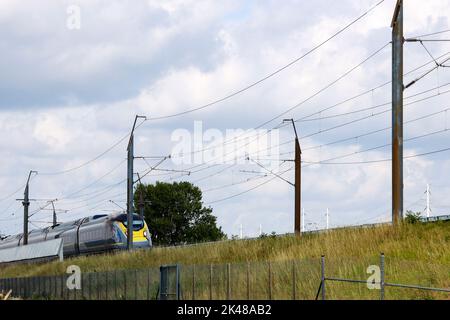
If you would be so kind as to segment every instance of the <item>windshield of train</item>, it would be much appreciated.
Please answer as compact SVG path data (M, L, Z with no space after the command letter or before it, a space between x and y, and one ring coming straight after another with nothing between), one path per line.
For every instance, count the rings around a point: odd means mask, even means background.
M138 231L144 228L144 221L139 218L141 217L134 215L133 218L133 229L134 231ZM117 220L123 223L123 225L127 228L128 226L127 215L125 214L121 215L120 215Z

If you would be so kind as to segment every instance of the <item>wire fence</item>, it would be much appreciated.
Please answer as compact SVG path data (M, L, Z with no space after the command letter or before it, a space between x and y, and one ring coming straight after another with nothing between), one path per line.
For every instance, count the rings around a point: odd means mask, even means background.
M337 276L328 276L329 273L326 267L325 256L321 256L321 279L319 289L315 299L319 300L319 294L322 300L327 300L327 283L335 283L339 284L334 290L343 291L343 284L354 286L356 290L361 290L361 287L372 290L374 299L378 294L378 299L385 300L387 295L387 291L389 287L390 298L401 297L408 297L412 299L450 299L450 289L433 287L429 284L437 283L440 279L444 284L449 284L450 280L450 266L446 266L428 263L424 264L419 264L415 261L395 260L390 261L394 267L387 270L395 270L398 278L399 271L403 269L403 274L417 281L428 284L428 286L419 284L403 284L386 281L386 263L385 254L380 255L379 265L374 264L369 266L366 272L374 275L366 279L345 278ZM391 290L391 288L409 290L409 294ZM414 269L417 273L421 273L421 276L414 275ZM424 272L425 267L429 272Z
M0 291L7 291L12 290L12 295L18 297L26 299L67 300L149 300L157 298L159 286L159 268L149 268L151 269L133 270L124 270L108 272L97 272L81 274L81 286L77 289L69 289L67 284L70 275L50 276L44 276L21 278L0 279Z
M450 266L386 258L383 256L364 259L347 257L328 259L309 259L289 261L179 266L179 277L180 299L185 300L295 300L338 299L450 299L450 277ZM148 268L137 270L122 270L103 272L82 273L80 280L80 287L76 290L70 290L67 284L70 274L54 276L0 279L0 292L12 290L12 296L24 299L73 300L151 300L158 299L160 290L160 268ZM372 273L367 272L370 266L379 268L379 277L371 278Z

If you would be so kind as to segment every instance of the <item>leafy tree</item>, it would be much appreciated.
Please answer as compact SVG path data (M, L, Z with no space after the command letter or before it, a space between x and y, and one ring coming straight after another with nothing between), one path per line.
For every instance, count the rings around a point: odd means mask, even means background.
M135 207L138 212L140 192L143 192L143 197L145 201L144 210L145 219L152 235L153 242L158 245L171 245L183 243L192 243L221 240L227 237L217 225L217 219L212 213L212 209L204 206L202 200L202 193L199 188L188 182L173 183L173 184L158 182L155 184L143 185L139 185L135 193Z
M411 211L407 211L406 213L405 222L409 224L415 224L420 222L421 215L420 213L416 213Z

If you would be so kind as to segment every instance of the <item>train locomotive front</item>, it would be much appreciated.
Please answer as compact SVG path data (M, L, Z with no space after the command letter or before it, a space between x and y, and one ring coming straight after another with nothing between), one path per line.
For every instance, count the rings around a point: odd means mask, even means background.
M120 214L118 215L99 215L83 218L75 221L59 224L43 229L32 230L28 235L28 243L30 244L42 242L60 238L63 239L63 252L64 256L72 256L84 254L91 254L126 249L128 233L127 228L127 214ZM152 248L151 234L145 221L141 219L139 215L133 214L133 248ZM0 240L0 250L19 246L23 245L23 234L13 235Z

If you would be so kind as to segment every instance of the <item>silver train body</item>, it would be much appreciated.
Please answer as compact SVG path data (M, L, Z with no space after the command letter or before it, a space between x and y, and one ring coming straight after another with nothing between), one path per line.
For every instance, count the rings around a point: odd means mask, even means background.
M127 214L121 214L119 215L100 215L83 218L75 221L60 224L42 229L32 230L28 235L28 244L37 243L59 238L63 238L63 253L64 257L85 254L91 254L123 249L127 247ZM141 220L138 215L133 215L133 248L148 248L152 247L151 237L145 221ZM23 245L23 234L19 234L14 236L9 236L0 240L0 250Z

